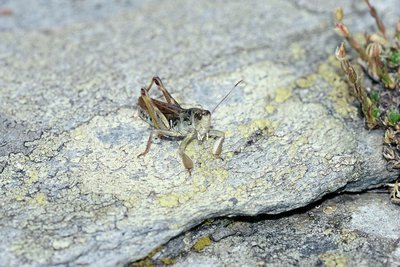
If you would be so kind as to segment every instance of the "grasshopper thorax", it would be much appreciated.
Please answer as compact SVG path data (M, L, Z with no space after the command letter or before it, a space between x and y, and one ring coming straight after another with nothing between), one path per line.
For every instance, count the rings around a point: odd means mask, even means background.
M203 141L208 138L208 134L210 130L211 124L211 112L207 110L198 108L191 108L189 109L190 115L191 121L192 121L195 132L196 132L198 141Z

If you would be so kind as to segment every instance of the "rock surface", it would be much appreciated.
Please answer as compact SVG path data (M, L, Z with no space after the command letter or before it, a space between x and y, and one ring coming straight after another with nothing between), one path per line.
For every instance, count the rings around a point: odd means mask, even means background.
M305 208L278 215L263 215L256 217L249 217L208 221L185 234L173 239L161 248L151 257L145 259L159 265L172 262L174 266L383 266L400 266L400 223L398 219L400 215L399 207L391 204L385 190L358 194L346 194L329 198ZM201 242L208 239L209 243Z
M382 131L366 131L334 61L329 57L340 40L333 34L331 13L338 1L316 6L307 1L252 1L248 2L180 1L169 2L147 1L118 3L111 5L106 1L66 1L59 1L64 8L54 14L54 7L41 0L30 8L21 1L7 1L1 4L13 11L10 16L0 16L0 74L0 121L0 225L0 259L5 265L34 266L63 264L112 266L141 258L171 238L209 218L217 216L275 214L305 206L331 192L361 190L374 187L393 179L395 174L388 171L381 155ZM159 75L174 97L184 103L203 104L204 108L212 109L237 80L246 80L213 115L213 127L225 131L226 137L222 159L214 159L210 152L213 140L189 146L188 153L195 163L192 177L188 176L177 155L178 142L162 140L154 143L147 157L138 159L137 155L143 151L151 128L136 115L136 101L140 88L148 83L153 75ZM356 30L374 24L364 6L342 1ZM388 1L378 5L389 25L399 16L392 7L396 1Z

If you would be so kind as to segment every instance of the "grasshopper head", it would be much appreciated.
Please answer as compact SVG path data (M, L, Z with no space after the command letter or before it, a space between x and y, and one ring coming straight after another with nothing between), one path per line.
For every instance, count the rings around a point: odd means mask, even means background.
M203 141L208 138L208 134L210 130L211 120L211 115L210 111L198 108L193 108L192 111L192 121L194 126L197 133L197 138L199 141Z

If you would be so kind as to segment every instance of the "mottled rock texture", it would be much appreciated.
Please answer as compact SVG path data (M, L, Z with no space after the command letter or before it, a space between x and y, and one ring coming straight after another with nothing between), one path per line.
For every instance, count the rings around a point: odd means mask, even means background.
M151 262L158 265L164 265L172 262L176 266L383 266L399 266L400 262L400 223L398 219L400 215L400 209L391 203L384 190L380 190L361 194L347 194L328 198L301 209L277 215L262 215L255 217L243 217L227 219L210 220L182 235L171 240L142 262ZM206 238L210 239L209 243L200 242Z
M0 260L7 266L34 266L63 264L112 266L139 259L171 238L211 217L267 213L274 214L302 207L332 192L364 190L392 180L396 173L389 172L381 155L382 132L366 130L334 60L330 57L340 40L332 31L332 10L339 2L332 1L316 6L307 1L136 1L112 2L106 1L72 1L62 0L58 9L44 0L27 5L24 1L2 1L0 6L12 10L11 14L0 17L0 134ZM220 160L211 155L212 139L202 144L193 143L187 149L195 164L192 176L188 176L177 155L178 141L157 140L146 157L138 159L137 155L144 150L150 127L136 116L136 103L141 87L147 85L154 74L160 76L175 98L183 103L200 104L211 110L239 79L246 80L213 115L213 127L225 131L226 140ZM373 24L364 5L342 1L356 30ZM388 23L392 23L399 15L393 7L395 0L378 4Z

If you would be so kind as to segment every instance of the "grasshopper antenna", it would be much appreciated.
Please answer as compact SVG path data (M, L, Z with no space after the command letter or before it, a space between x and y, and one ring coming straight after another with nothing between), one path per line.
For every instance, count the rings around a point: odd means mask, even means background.
M243 83L243 80L241 80L237 82L233 87L223 98L214 108L211 113L215 113L214 112L217 108L230 94L242 81Z

